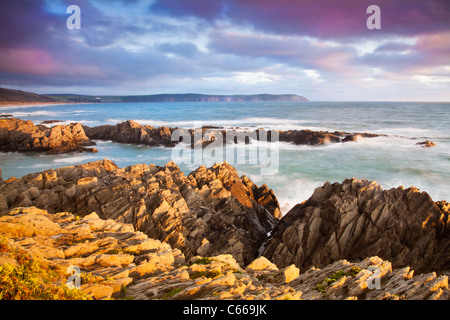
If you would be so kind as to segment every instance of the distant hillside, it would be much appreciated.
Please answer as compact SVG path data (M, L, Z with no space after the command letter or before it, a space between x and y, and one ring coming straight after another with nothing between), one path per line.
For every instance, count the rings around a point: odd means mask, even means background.
M194 94L191 93L187 94L166 94L144 95L122 96L90 96L66 94L49 94L49 96L68 102L148 102L203 102L226 101L309 101L305 97L291 94L275 95L269 94L247 95L214 95Z
M18 103L38 103L59 102L59 100L53 97L51 97L23 91L3 88L0 88L0 105L4 105Z
M187 94L166 94L144 95L116 96L95 96L71 94L51 94L41 95L25 91L2 88L0 88L0 105L20 103L46 103L50 102L79 103L97 103L120 102L204 102L227 101L308 101L308 99L302 96L291 94L274 95L270 94L244 95L210 95L189 93Z

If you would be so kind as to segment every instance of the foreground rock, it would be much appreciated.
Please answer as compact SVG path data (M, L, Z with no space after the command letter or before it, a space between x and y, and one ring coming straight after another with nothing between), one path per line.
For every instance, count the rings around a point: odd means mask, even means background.
M384 190L374 182L364 180L348 179L342 183L326 184L316 189L311 198L291 209L283 218L274 230L263 254L280 267L287 266L293 263L300 268L323 267L340 259L361 260L371 256L378 256L383 259L391 261L394 268L409 266L418 272L445 271L450 270L450 217L447 202L436 203L425 193L413 187L405 190L402 186L396 189Z
M169 243L173 248L178 248L189 258L196 255L210 256L226 253L232 254L240 265L246 265L258 256L258 250L265 240L268 232L272 230L281 214L277 200L272 190L265 185L258 187L245 176L239 177L235 169L226 163L218 164L210 168L202 166L187 176L171 161L164 167L141 164L119 169L112 161L104 160L87 164L30 174L16 180L5 182L0 185L0 212L8 212L11 208L35 206L53 213L65 211L81 216L96 212L102 218L130 224L150 237Z
M147 277L170 270L185 263L184 255L177 249L173 250L168 244L149 238L141 232L136 232L132 225L119 223L112 220L100 220L95 212L82 218L69 213L63 212L52 214L34 207L14 209L7 215L0 218L0 236L7 237L9 250L5 248L4 240L0 257L0 266L5 263L16 265L22 263L12 254L19 248L51 270L59 270L62 275L67 274L65 281L70 280L71 270L78 268L81 274L75 272L81 279L81 291L94 299L108 299L113 295L120 294L127 285L140 278Z
M73 152L95 152L95 148L86 148L95 144L86 136L81 124L59 125L50 128L43 126L36 126L30 121L23 121L19 119L11 118L0 120L0 151L7 152L13 152L17 151L22 152L32 151L43 152L50 154Z
M293 265L281 269L264 257L260 257L251 262L244 270L231 255L225 254L209 257L194 256L187 263L181 252L160 241L149 238L141 232L135 231L132 225L100 219L95 212L81 218L65 211L52 214L34 207L14 209L0 219L0 278L0 282L8 280L6 270L29 264L32 259L52 273L61 275L54 283L41 283L41 286L63 286L69 283L76 284L75 275L79 280L80 292L93 299L178 300L208 299L261 300L318 300L367 299L371 300L392 299L449 300L448 276L438 276L434 273L416 275L409 267L393 269L391 263L376 257L367 258L357 263L339 260L321 269L313 268L302 272ZM0 286L2 296L14 298L16 293ZM24 285L18 281L16 288ZM72 298L83 297L74 294Z

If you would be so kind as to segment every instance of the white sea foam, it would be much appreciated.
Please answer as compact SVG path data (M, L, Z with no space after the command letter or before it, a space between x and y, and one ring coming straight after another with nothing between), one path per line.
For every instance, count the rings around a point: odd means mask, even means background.
M148 125L156 127L166 126L167 127L172 127L191 128L203 126L213 126L222 127L226 129L234 129L238 128L242 130L255 130L259 128L263 128L267 130L301 130L306 129L318 131L335 131L331 128L327 127L321 127L314 125L315 121L305 120L279 119L275 118L244 118L242 119L237 119L231 120L227 119L203 120L199 121L195 120L167 121L148 119L131 119L134 121L142 125ZM111 124L118 124L127 121L127 119L110 118L105 121Z
M12 114L13 116L18 118L23 117L35 117L39 116L56 117L62 114L61 112L56 112L44 110L41 110L37 111L24 111L12 112Z
M84 162L88 160L93 160L94 158L93 156L79 155L75 156L65 157L53 159L54 164L55 163L64 164L79 164Z
M42 123L40 124L50 128L51 127L58 125L69 125L73 123L81 123L82 125L91 126L95 126L99 124L97 121L85 120L63 120L65 121L60 121L53 123Z

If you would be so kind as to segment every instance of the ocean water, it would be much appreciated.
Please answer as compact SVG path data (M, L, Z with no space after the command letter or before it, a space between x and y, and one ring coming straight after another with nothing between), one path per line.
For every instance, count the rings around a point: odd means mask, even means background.
M146 125L190 128L201 125L209 125L250 130L259 128L288 130L297 129L379 133L389 135L384 137L361 139L354 143L334 144L319 146L299 146L282 142L270 144L271 152L278 151L275 171L263 173L261 162L237 163L237 159L226 158L227 149L214 151L215 159L227 160L236 167L240 175L245 174L258 185L265 183L274 190L284 214L296 204L308 199L316 188L326 182L339 182L352 177L377 181L384 189L414 186L428 193L435 200L450 200L450 103L376 102L197 102L193 103L125 103L3 107L0 114L9 114L24 120L32 120L36 125L45 120L59 120L63 123L79 122L89 126L108 124L112 125L131 119ZM31 153L0 153L0 165L4 179L14 176L19 177L28 173L104 159L110 159L121 167L138 163L163 165L174 158L174 149L168 148L114 143L110 141L96 141L98 153L47 155ZM191 161L176 161L182 170L187 174L202 164L211 165L211 160L190 156ZM249 145L234 146L234 151L249 154L266 146L261 142L254 141ZM427 139L434 141L438 146L431 148L423 148L415 143ZM189 156L190 148L180 150Z

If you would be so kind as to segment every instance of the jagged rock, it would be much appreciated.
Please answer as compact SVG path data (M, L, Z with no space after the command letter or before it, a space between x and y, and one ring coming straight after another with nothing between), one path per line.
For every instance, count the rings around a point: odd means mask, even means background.
M358 263L351 263L346 260L340 260L326 266L322 269L312 268L289 283L296 291L302 291L302 299L309 300L342 300L346 299L377 300L449 300L448 276L438 276L434 273L414 275L414 271L407 267L393 270L391 263L375 256L367 258Z
M0 235L5 236L18 247L30 254L34 258L40 259L54 269L62 269L63 274L70 265L79 267L82 273L88 275L88 279L81 283L81 290L95 299L107 299L113 294L121 291L122 287L130 284L137 275L136 270L145 266L150 260L153 265L158 265L159 269L146 270L146 275L150 276L175 268L175 255L180 259L179 253L172 250L168 244L149 238L141 232L137 231L130 225L119 223L112 220L101 220L94 212L84 219L80 219L70 213L64 212L50 214L46 211L32 207L26 208L15 208L6 215L0 218ZM0 264L7 263L15 263L7 256L0 260ZM93 282L89 281L91 277Z
M272 230L281 214L275 195L266 185L259 187L252 183L248 177L239 177L235 169L226 163L217 164L209 168L202 166L187 176L171 161L163 167L141 164L119 169L112 161L104 160L83 165L68 167L31 174L0 186L0 209L5 212L14 207L35 206L53 213L65 211L82 216L95 212L102 218L131 224L150 237L169 243L172 247L180 249L187 258L200 254L208 256L231 253L242 266L248 264L258 256L258 249L265 240L268 232Z
M14 118L9 118L0 121L0 151L6 152L15 151L23 152L28 151L46 152L47 154L51 154L73 152L95 152L94 148L87 148L87 146L96 145L86 136L81 124L77 123L73 123L69 125L59 125L49 128L42 125L36 127L32 121L24 121Z
M155 128L149 125L144 126L132 120L128 120L124 122L113 126L107 125L92 127L85 126L83 127L86 133L91 139L106 140L111 140L115 142L125 143L142 144L153 146L163 146L172 147L177 143L170 140L174 129L165 127Z
M378 137L382 135L367 133L359 133L337 132L320 131L304 130L290 130L288 131L279 131L279 137L280 141L291 142L295 144L302 145L320 145L330 143L336 143L343 142L356 141L360 138L369 137Z
M158 146L173 147L180 141L175 138L172 142L172 135L176 129L180 135L186 137L190 140L182 142L191 144L192 149L197 146L202 148L206 147L218 139L221 139L223 144L242 142L248 144L251 139L259 140L266 139L273 142L272 136L278 135L279 141L290 142L295 144L310 145L321 145L327 143L337 143L342 142L355 141L359 138L368 137L378 137L378 134L366 133L330 132L326 131L296 130L283 131L279 130L273 131L270 130L262 134L263 128L253 131L245 131L227 130L215 127L207 126L195 129L184 129L163 127L157 128L148 125L144 126L132 120L128 120L122 123L114 125L105 125L94 127L83 127L89 139L108 140L123 143L143 144L151 146Z
M167 244L148 237L141 232L133 230L133 226L110 220L101 220L95 212L81 218L67 212L61 212L52 214L33 207L14 209L2 218L9 218L8 223L21 225L25 222L44 217L59 227L50 233L30 234L12 234L0 228L0 271L4 265L17 266L25 262L14 259L16 252L23 251L34 259L40 259L53 273L59 270L63 274L74 267L80 267L80 290L94 299L133 299L137 300L156 299L188 300L193 299L275 300L314 299L322 300L359 299L372 300L393 299L450 300L450 293L447 275L437 276L435 272L414 275L414 271L407 267L395 269L390 262L375 256L353 263L346 260L339 260L320 269L312 268L298 276L298 269L292 265L287 268L279 270L277 266L262 256L251 263L251 267L244 269L239 265L232 255L227 254L210 257L192 257L188 263L175 263L178 253ZM135 271L141 266L145 266L148 262L165 268L147 272L143 274ZM74 251L76 256L63 254L79 244L91 247L88 251ZM61 285L61 277L54 285ZM59 250L62 255L54 255Z
M247 271L254 271L269 270L278 271L278 269L276 265L271 262L266 258L263 256L261 256L250 263L246 268Z
M299 268L322 267L340 259L362 260L366 257L376 255L391 262L395 268L409 266L420 272L442 271L450 269L449 211L444 211L425 193L413 187L405 190L402 186L396 189L384 190L374 182L347 178L343 183L326 184L316 189L310 199L292 208L283 218L274 230L262 254L281 267L294 263Z
M418 142L417 145L422 145L422 147L427 148L436 146L437 145L433 142L429 140L424 140L426 141Z
M283 272L283 282L288 283L295 279L299 276L300 272L300 269L296 267L296 266L292 264L284 269Z

